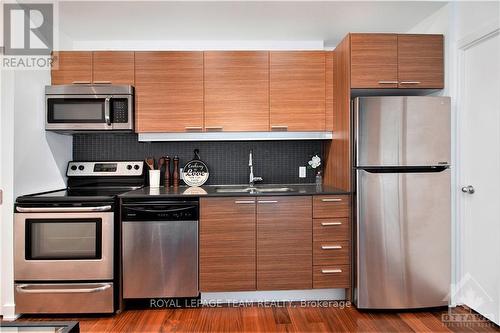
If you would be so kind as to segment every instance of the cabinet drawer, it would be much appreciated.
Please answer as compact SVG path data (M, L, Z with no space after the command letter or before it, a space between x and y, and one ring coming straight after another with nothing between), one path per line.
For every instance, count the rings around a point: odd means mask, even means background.
M324 288L350 288L350 265L323 265L321 266L313 266L313 288L319 289Z
M349 226L349 218L332 218L328 219L313 219L313 241L329 241L348 240L350 239Z
M341 264L349 265L349 252L350 250L349 241L313 241L313 261L314 265L343 265Z
M314 196L313 201L313 218L325 218L350 217L350 196L346 195L333 195L329 196Z

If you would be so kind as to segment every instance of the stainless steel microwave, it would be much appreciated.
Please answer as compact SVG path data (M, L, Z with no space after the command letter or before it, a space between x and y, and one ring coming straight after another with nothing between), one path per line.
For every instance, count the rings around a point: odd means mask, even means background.
M45 90L46 104L46 130L64 132L107 131L111 131L130 132L134 130L134 87L129 85L88 85L75 84L71 85L60 85L46 86Z

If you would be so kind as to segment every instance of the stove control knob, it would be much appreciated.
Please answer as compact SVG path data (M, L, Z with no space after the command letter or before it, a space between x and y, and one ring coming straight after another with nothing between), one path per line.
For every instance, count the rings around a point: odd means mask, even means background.
M140 168L138 164L136 164L135 166L134 164L134 169L136 170L140 170L138 169Z
M78 165L78 169L81 171L85 170L84 169L84 165L80 165L79 167Z
M130 165L127 165L127 170L131 170L132 169L132 165L128 164Z
M71 170L75 171L76 169L77 171L77 166L76 165L72 165L71 168Z

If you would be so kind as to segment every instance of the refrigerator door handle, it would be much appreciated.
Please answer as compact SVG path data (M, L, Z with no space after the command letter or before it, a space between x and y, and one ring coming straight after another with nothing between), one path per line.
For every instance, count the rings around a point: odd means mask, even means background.
M375 166L357 167L357 169L361 169L369 173L436 173L444 171L450 167L449 165L430 165L428 166L383 166L385 167L379 166Z

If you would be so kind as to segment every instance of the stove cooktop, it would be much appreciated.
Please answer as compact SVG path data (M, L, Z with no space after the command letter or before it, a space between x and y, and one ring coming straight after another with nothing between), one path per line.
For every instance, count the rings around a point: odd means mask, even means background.
M17 203L29 203L60 202L66 203L75 202L112 202L117 195L131 191L141 187L87 187L85 188L71 188L22 196L17 199Z
M143 161L100 161L96 162L86 161L70 161L67 167L68 187L64 189L21 196L17 198L16 202L20 204L24 203L37 204L64 205L77 205L92 202L114 202L116 196L145 186L145 170Z

